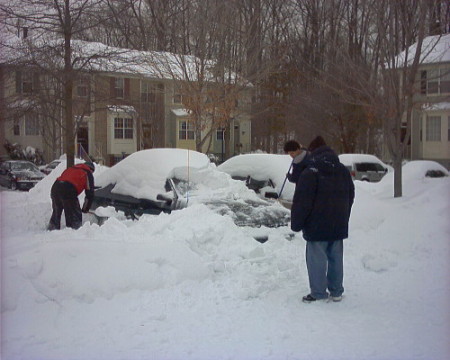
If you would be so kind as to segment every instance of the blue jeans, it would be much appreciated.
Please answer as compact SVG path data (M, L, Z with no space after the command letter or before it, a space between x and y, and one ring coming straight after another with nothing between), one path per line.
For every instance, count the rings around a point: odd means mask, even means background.
M343 284L343 239L336 241L307 241L306 250L306 262L308 271L311 296L317 299L323 299L328 297L327 289L333 297L341 296L344 291Z

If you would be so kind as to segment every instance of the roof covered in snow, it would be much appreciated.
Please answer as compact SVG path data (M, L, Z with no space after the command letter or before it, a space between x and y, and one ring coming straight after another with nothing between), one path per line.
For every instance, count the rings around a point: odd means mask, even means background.
M421 49L420 63L424 64L441 63L450 62L450 34L441 35L431 36L424 38ZM412 64L415 54L417 50L417 43L415 43L409 47L399 54L396 58L396 67L402 67L407 59L408 65Z
M147 51L141 51L110 46L97 42L91 42L79 40L71 40L72 52L72 61L74 69L87 71L110 72L125 74L134 74L148 78L190 81L197 81L200 76L206 81L219 82L221 76L234 83L244 86L251 85L236 74L225 69L216 69L218 63L213 60L203 60L191 55L184 55L167 52ZM22 39L17 36L9 34L8 36L3 35L0 44L0 63L9 64L18 64L39 63L41 67L57 68L63 68L63 40L48 36L42 36L38 38L32 38Z

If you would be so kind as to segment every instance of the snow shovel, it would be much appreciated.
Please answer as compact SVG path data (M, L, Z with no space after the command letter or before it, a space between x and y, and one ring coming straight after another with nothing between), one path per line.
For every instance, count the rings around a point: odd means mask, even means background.
M294 161L294 159L291 163L288 171L285 178L279 193L278 195L278 199L280 198L284 188L286 181L288 177L288 175L292 168Z

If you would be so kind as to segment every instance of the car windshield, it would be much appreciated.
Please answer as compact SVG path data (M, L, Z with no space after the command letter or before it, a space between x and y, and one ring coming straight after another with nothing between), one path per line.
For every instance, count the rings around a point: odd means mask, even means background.
M176 189L177 194L183 196L183 197L187 195L189 191L196 190L197 188L193 182L189 182L183 179L173 178L171 178ZM166 190L168 191L170 190L170 186L166 182Z
M36 169L35 165L31 163L25 162L12 162L11 165L11 169L17 171L17 170L21 171L26 170L31 171L35 171Z
M380 164L376 163L357 163L356 166L357 171L363 172L370 171L384 171L384 169Z

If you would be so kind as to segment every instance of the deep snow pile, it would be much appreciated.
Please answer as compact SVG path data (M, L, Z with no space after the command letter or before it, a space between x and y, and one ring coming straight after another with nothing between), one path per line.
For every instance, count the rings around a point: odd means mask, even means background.
M340 303L303 304L298 300L309 291L304 257L305 244L300 234L293 235L288 227L263 230L269 234L269 241L261 245L252 238L250 229L237 227L230 218L216 214L202 204L196 204L168 215L144 216L137 222L113 217L100 227L86 215L83 227L78 230L44 231L51 212L49 193L54 172L29 193L1 191L2 290L1 305L1 356L5 360L69 359L305 359L448 359L450 355L448 340L450 329L449 234L450 178L431 179L412 175L405 178L404 197L392 199L392 180L387 176L378 184L356 182L356 198L350 225L350 238L345 241L345 299ZM96 168L96 177L104 169Z

